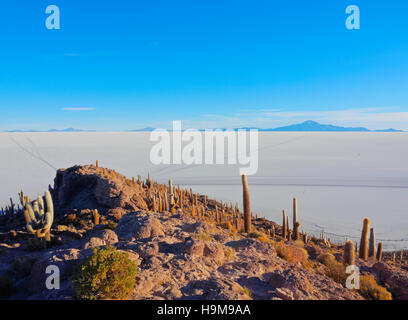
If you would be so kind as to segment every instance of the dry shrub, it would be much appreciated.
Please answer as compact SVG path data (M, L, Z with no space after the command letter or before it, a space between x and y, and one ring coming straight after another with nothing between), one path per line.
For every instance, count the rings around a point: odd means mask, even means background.
M330 253L326 252L318 256L317 260L327 267L326 271L325 272L326 276L330 277L331 278L335 281L343 285L345 285L346 279L347 279L346 268L343 264L337 261L334 256Z
M117 226L117 223L112 221L107 221L109 222L105 225L105 229L115 230Z
M360 277L360 288L359 290L360 294L369 299L380 300L392 300L392 296L390 292L389 292L383 287L377 284L377 283L373 276L369 275L364 275Z
M226 260L230 260L234 258L235 254L235 250L233 248L226 246L223 247L224 251L224 255L226 259Z
M297 240L293 242L294 245L300 248L304 248L305 246L304 242L300 240Z
M262 242L270 243L273 244L273 242L265 233L258 231L254 231L250 233L249 232L248 237L257 239L258 240Z
M210 234L203 232L195 232L192 236L197 239L205 241L209 241L213 240L213 238Z
M303 264L307 262L308 260L308 255L305 249L290 245L286 245L283 241L278 242L280 243L275 244L275 249L276 251L278 256L289 262L295 263L299 262Z
M248 296L248 297L252 298L253 296L252 292L246 287L242 287L242 292Z

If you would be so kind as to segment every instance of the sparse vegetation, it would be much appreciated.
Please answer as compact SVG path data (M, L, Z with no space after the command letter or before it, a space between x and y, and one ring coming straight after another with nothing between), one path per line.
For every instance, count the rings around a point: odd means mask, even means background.
M105 227L106 229L115 230L117 226L117 223L116 223L112 221L108 221L108 222Z
M224 251L224 255L227 261L230 260L232 260L235 255L235 250L233 248L226 246L223 247Z
M94 254L86 259L87 260L80 264L72 280L75 293L77 298L94 300L105 299L125 299L129 298L136 283L137 267L136 263L130 259L127 253L118 252L113 246L108 246L103 249L94 248Z
M273 242L265 233L258 231L252 231L254 232L250 232L247 236L251 238L254 238L262 242L270 243L273 244Z
M322 254L318 256L317 260L323 264L327 267L326 274L327 276L331 278L335 281L345 286L345 282L347 278L347 275L345 271L346 269L344 265L336 260L334 256L330 253L327 252Z
M301 248L295 246L287 245L282 241L279 242L274 245L278 256L289 262L295 263L299 262L303 263L307 262L308 258L308 256L307 251Z
M210 234L203 232L197 232L193 234L193 237L200 240L205 241L209 241L213 240L213 238Z
M364 275L360 277L360 287L359 292L365 297L369 299L380 300L392 300L392 296L390 292L389 292L383 287L377 284L377 283L373 276L369 275Z
M246 287L242 287L242 292L248 296L248 297L253 298L253 295L251 291Z

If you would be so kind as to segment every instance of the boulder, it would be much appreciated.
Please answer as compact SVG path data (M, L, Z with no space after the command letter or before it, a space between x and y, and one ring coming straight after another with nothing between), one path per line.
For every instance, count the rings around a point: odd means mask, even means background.
M131 212L124 215L120 220L115 231L120 239L130 241L136 239L145 239L153 237L160 237L165 235L163 229L164 229L160 221L156 218L149 216L149 214L143 211L139 211L137 212Z

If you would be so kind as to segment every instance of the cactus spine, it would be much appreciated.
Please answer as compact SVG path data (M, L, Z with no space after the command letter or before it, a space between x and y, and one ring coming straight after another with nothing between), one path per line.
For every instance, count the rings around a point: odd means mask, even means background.
M369 223L369 219L367 218L366 217L363 221L363 226L360 243L359 254L359 258L366 260L368 259L368 241Z
M355 265L355 252L354 245L353 241L349 240L348 240L345 242L343 255L343 261L344 265Z
M249 191L248 186L247 179L246 175L242 175L243 194L243 198L244 218L244 225L245 233L250 233L251 231L251 219L250 204Z
M376 256L375 241L375 237L374 230L372 227L370 230L369 246L368 255L369 258L374 258Z

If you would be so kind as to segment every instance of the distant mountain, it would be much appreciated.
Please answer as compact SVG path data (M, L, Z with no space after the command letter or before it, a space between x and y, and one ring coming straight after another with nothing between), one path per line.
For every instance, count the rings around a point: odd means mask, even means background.
M399 130L391 128L390 129L378 130L374 130L374 132L404 132L403 130Z
M370 130L366 128L362 127L348 127L336 126L328 124L321 124L314 121L309 120L302 123L270 129L259 129L259 131L272 132L296 132L294 131L303 132L404 132L401 130L392 129L380 130Z
M245 130L256 129L261 132L329 132L405 132L402 130L393 129L393 128L382 130L370 130L366 128L362 127L348 127L336 126L328 124L321 124L311 120L309 120L302 123L296 124L275 128L265 129L253 127L246 127L231 129L223 128L219 128L216 130L224 131L231 130L235 131L240 130ZM5 130L4 132L71 132L97 132L94 130L84 130L72 128L67 128L65 129L51 129L47 131L33 130ZM145 127L145 128L129 130L125 132L150 132L156 129L152 127ZM201 129L198 131L205 131L205 129Z
M46 132L91 132L94 130L84 130L72 128L68 128L64 129L51 129Z
M144 127L146 128L139 129L129 130L129 132L150 132L155 130L155 128L151 127Z
M6 130L3 132L17 133L22 132L20 133L24 133L43 132L95 132L92 130L84 130L72 128L68 128L64 129L52 129L45 131L29 129L30 130Z

